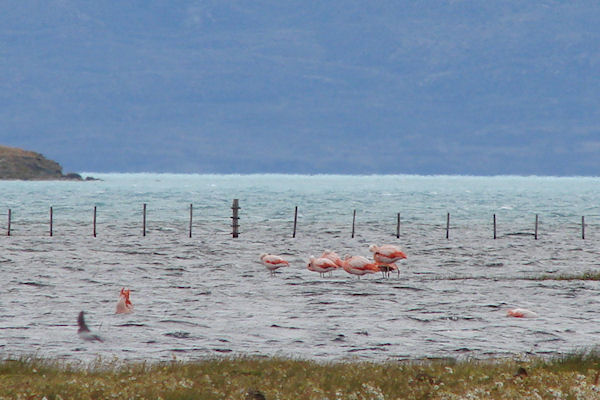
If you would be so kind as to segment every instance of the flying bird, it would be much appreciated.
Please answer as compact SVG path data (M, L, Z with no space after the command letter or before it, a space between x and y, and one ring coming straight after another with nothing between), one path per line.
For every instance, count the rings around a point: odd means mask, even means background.
M82 340L89 341L96 341L103 342L102 338L96 334L92 333L86 324L84 318L84 313L85 312L81 311L78 316L78 335Z

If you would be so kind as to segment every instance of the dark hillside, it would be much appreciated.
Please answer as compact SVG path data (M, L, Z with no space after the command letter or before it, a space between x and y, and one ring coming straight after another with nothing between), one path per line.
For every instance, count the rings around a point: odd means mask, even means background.
M38 153L0 145L0 180L81 180L82 178L77 174L71 174L63 175L62 168L57 162L48 159Z

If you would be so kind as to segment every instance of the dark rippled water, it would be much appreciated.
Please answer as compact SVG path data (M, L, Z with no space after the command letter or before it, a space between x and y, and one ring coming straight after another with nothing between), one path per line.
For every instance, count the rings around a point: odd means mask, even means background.
M86 361L99 357L138 360L194 359L224 354L280 355L325 360L359 359L378 360L430 357L492 357L519 354L555 355L594 346L600 336L598 281L530 279L599 270L600 266L599 226L600 178L439 177L392 176L386 177L290 176L112 175L97 182L1 182L4 211L0 244L0 356L36 355ZM326 279L305 269L308 258L330 248L341 254L367 255L369 243L399 243L408 255L398 276L369 275L359 280L340 270ZM104 343L86 343L77 338L76 315L84 309L90 327L104 337ZM271 276L257 260L262 251L284 255L292 265ZM128 315L113 315L119 291L122 286L131 288L135 312ZM241 236L231 239L231 199L240 198ZM512 307L527 307L539 315L534 319L508 318L505 311ZM92 207L98 208L98 237L92 237ZM194 203L193 238L188 238L189 204ZM142 203L147 203L147 236L142 236ZM291 238L295 205L300 208L296 238ZM11 237L6 236L6 210L12 210ZM397 212L401 212L401 238L395 237ZM355 238L351 238L352 210L357 209ZM49 236L48 213L53 205L53 237ZM451 212L450 239L446 239L446 213ZM533 238L535 214L539 216L538 241ZM497 240L493 239L492 216L497 213ZM586 217L586 239L581 238L581 215Z

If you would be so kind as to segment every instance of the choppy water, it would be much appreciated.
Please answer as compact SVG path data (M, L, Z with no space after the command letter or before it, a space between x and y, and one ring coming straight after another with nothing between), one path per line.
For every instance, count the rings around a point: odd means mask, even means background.
M97 182L0 182L0 282L0 356L36 355L86 361L99 357L138 360L194 359L222 354L280 355L325 360L359 359L378 360L430 357L490 357L518 354L554 355L596 345L600 334L600 283L593 281L528 280L534 276L593 271L600 269L600 178L359 176L209 175L105 174ZM402 263L400 277L367 276L359 280L340 271L325 279L306 269L307 259L329 248L341 254L367 255L370 243L399 243L409 256ZM272 252L286 256L292 265L271 277L257 259L261 252ZM76 315L85 309L90 327L105 338L105 343L85 343L76 336ZM120 287L131 287L135 313L128 315L113 315ZM241 236L231 239L231 199L240 198ZM526 307L540 314L536 319L506 318L507 308ZM142 237L142 204L147 202L147 235ZM296 238L292 238L294 206L300 207ZM97 206L97 238L92 236L92 207ZM188 238L189 206L193 202L193 238ZM395 238L397 212L401 213L401 239ZM492 215L497 214L498 240L493 240ZM539 240L533 240L535 214L539 215ZM6 236L8 208L12 211L11 237ZM49 206L53 206L53 237L49 236ZM451 214L450 239L446 239L446 212ZM586 239L581 239L581 218L586 215ZM355 238L351 238L352 212L356 209Z

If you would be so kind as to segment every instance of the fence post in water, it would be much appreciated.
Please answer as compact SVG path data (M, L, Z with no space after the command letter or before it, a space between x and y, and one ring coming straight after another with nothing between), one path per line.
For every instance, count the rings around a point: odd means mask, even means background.
M147 204L145 203L143 203L143 235L145 238L146 234L146 216Z
M11 236L11 209L8 209L8 221L7 232L7 236Z
M236 239L239 235L239 223L238 210L240 209L239 204L239 200L234 198L232 206L233 213L232 220L232 237Z
M497 231L496 218L496 214L493 214L493 238L496 239L497 237Z
M351 237L354 238L355 236L355 225L356 213L356 209L354 209L353 214L352 228L352 232Z
M396 237L399 238L400 236L400 226L401 222L400 213L397 213L397 222Z
M53 208L51 205L50 210L50 227L49 225L50 230L49 232L50 236L53 236Z
M446 233L446 239L449 239L450 220L450 214L448 211L447 216Z
M189 213L189 238L192 238L192 234L193 214L193 204L190 204Z
M295 238L296 234L297 222L298 206L295 206L294 218L293 231L293 236L291 237Z
M538 240L538 214L536 214L535 219L535 231L534 236L535 240Z
M97 211L97 206L94 206L93 215L93 237L96 237L97 235L96 229Z
M582 218L581 222L582 228L582 239L585 239L585 218L583 215Z

